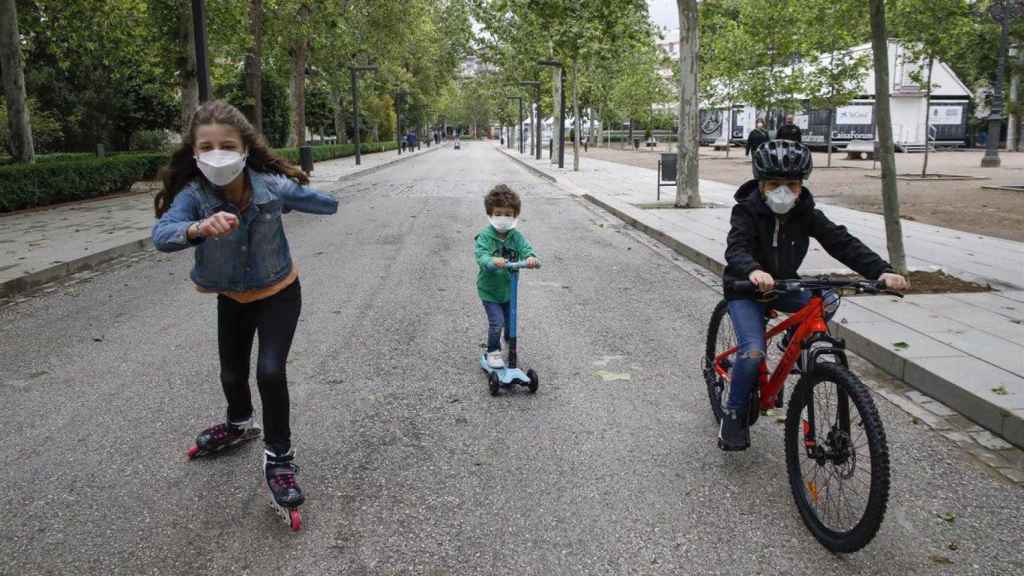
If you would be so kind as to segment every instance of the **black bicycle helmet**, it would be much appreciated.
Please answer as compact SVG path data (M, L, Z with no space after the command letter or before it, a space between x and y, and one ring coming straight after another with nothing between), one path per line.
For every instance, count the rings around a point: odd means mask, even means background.
M760 145L753 153L752 165L753 175L757 180L776 179L796 179L805 180L812 171L812 155L810 150L803 144L787 140L771 140Z

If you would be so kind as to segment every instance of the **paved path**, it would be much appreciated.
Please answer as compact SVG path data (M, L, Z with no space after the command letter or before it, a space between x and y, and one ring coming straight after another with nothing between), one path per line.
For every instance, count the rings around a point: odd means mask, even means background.
M1016 445L1024 447L1024 244L910 222L903 222L908 260L913 269L941 269L959 276L991 282L999 291L988 293L945 295L913 295L901 300L879 297L848 299L835 320L835 330L848 339L854 350L927 394L942 401ZM656 171L592 159L583 159L581 172L553 167L547 159L539 161L512 153L513 157L548 175L672 244L677 250L718 273L724 266L724 252L734 187L702 179L701 199L715 207L696 210L670 210L671 201L656 202ZM880 254L885 254L883 217L820 203L819 208ZM811 249L800 272L807 275L851 272L812 240ZM674 201L674 188L667 191Z
M1020 573L1023 568L1024 490L993 475L959 448L876 396L892 451L893 483L887 520L869 549L848 557L833 557L813 540L796 513L786 479L781 426L765 417L753 431L754 447L742 455L720 453L698 364L708 314L720 295L691 272L694 266L599 210L526 173L486 144L466 142L459 153L448 149L357 180L332 184L342 204L336 217L289 214L285 224L303 279L303 313L289 365L294 437L306 493L305 532L290 535L268 506L259 470L259 445L187 464L183 453L197 431L222 417L213 297L196 293L186 278L193 255L144 252L89 279L0 308L0 462L0 481L9 495L0 501L0 573L22 576L42 574L426 574L592 574L983 575ZM522 277L521 360L541 373L541 392L490 398L476 362L485 320L473 286L472 236L485 222L480 198L497 181L509 183L525 197L522 225L547 265Z
M52 280L148 245L153 216L153 192L148 192L67 204L40 210L0 215L0 296L8 295ZM313 184L330 182L384 166L399 159L396 151L363 155L361 166L356 167L354 156L315 164L312 176ZM431 148L424 147L418 154L427 153Z

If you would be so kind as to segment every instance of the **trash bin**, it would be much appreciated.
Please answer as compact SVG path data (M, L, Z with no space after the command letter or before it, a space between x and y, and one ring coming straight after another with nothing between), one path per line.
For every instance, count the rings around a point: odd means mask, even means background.
M309 145L300 146L300 162L302 170L308 174L312 172L314 167L312 148Z

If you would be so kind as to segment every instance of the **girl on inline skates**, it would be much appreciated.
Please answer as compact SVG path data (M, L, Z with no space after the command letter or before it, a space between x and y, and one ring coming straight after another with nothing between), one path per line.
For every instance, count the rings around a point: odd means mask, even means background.
M194 114L181 144L162 173L163 189L155 198L156 223L151 233L155 248L166 253L195 247L195 263L190 276L199 292L217 294L218 340L221 382L227 405L226 420L199 433L189 457L215 452L257 436L249 387L249 368L254 335L259 335L256 381L262 401L265 432L264 474L277 508L293 511L293 526L304 497L295 479L294 453L291 447L286 363L301 309L301 287L284 232L281 214L293 210L317 214L334 214L337 210L337 199L308 188L308 175L274 153L239 110L219 100L203 104Z

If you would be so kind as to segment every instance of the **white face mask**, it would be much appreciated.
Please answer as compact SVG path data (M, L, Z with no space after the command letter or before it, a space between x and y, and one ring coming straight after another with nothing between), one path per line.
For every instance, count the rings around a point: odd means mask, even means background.
M489 217L490 224L500 233L506 233L516 227L517 223L517 218L506 216L496 216L494 217Z
M797 196L792 193L788 186L779 186L765 192L766 203L773 212L780 215L788 213L792 209L796 202Z
M211 150L202 153L195 157L199 169L210 182L219 187L227 186L241 173L245 166L246 157L236 151L226 150Z

